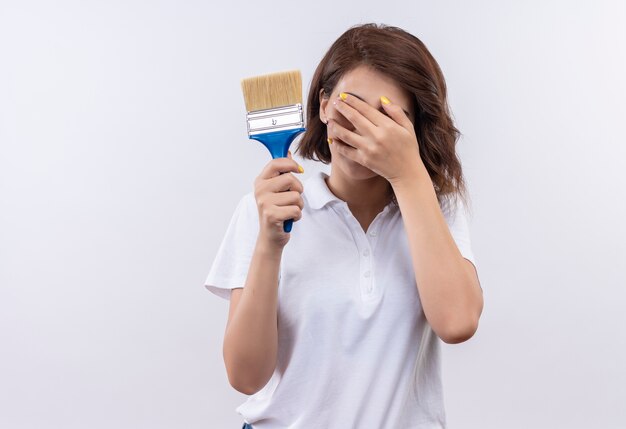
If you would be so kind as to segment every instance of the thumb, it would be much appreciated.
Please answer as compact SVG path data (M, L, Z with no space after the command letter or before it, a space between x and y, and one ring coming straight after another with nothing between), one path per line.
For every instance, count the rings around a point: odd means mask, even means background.
M294 161L297 166L298 171L299 173L303 173L304 171L303 167L296 161L294 159ZM292 151L288 151L288 157L289 159L293 159L291 152Z

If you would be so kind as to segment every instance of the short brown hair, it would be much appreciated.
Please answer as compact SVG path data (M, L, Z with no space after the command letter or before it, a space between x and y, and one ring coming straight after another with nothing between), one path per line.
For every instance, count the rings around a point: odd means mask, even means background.
M334 42L317 67L311 82L306 110L307 128L295 151L304 158L322 162L326 164L331 163L331 154L327 142L326 126L320 121L320 90L329 95L343 75L361 65L367 66L390 77L402 88L411 94L415 113L414 127L418 139L420 156L429 174L441 205L450 198L459 196L466 202L466 188L461 165L455 150L460 133L453 123L448 106L446 84L440 67L421 40L398 27L369 23L350 28Z

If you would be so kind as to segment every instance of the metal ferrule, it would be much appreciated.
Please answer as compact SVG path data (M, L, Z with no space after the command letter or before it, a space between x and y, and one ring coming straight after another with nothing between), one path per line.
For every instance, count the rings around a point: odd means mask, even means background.
M264 110L260 110L249 112L247 114L248 136L272 132L292 130L300 128L304 128L304 119L302 105L299 103L294 105L286 106Z

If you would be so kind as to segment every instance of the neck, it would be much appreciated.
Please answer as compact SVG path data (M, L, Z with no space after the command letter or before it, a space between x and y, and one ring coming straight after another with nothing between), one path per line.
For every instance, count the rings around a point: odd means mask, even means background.
M385 206L391 202L391 186L387 180L381 176L375 176L371 178L359 180L351 179L339 174L334 174L332 169L330 176L326 181L329 190L336 196L347 203L350 209L364 214L378 214Z

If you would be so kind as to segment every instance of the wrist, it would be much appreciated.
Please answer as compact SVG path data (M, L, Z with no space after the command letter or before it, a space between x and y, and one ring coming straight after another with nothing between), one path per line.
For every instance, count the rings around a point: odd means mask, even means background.
M414 188L415 186L424 187L431 187L434 191L434 185L426 168L420 159L420 161L407 170L405 174L399 176L392 181L390 183L395 193L403 189L408 188Z
M284 245L276 242L268 238L264 234L260 233L257 239L256 246L256 251L264 256L272 258L281 258Z

